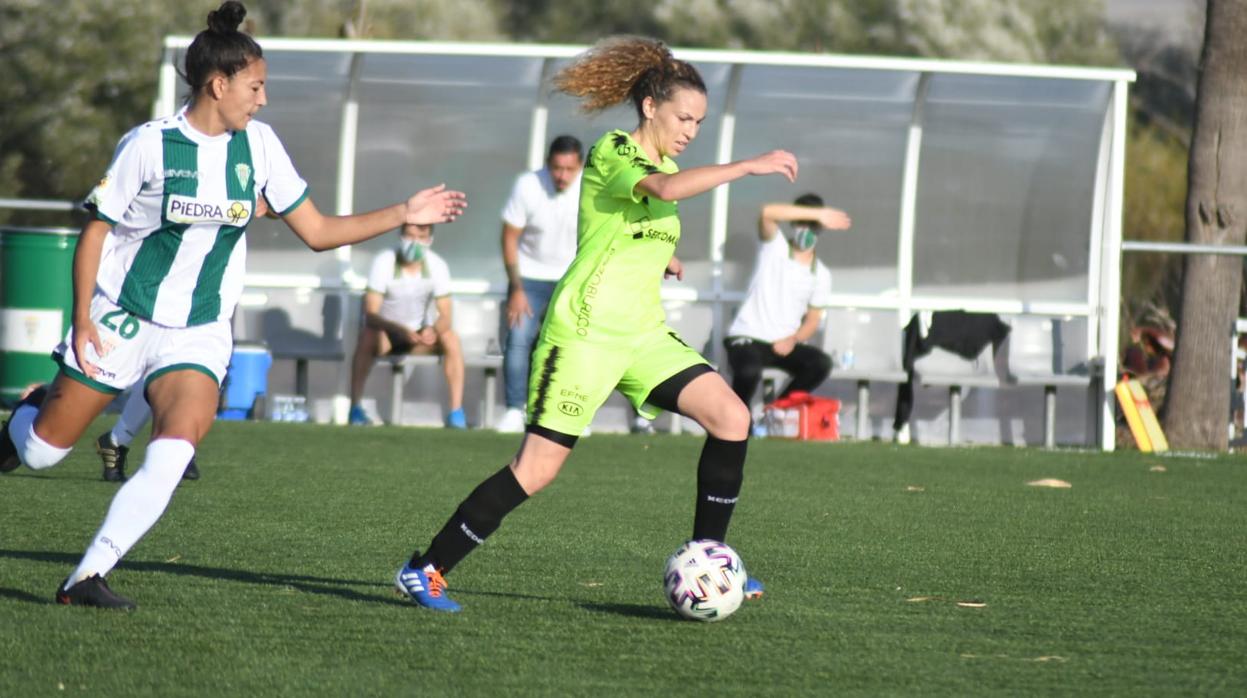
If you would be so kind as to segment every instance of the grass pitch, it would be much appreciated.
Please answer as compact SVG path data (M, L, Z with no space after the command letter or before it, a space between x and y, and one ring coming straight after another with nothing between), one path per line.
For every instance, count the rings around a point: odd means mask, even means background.
M1244 694L1247 684L1247 471L1239 458L1193 459L988 448L932 449L874 444L754 442L730 540L769 593L720 624L679 621L661 596L662 564L690 530L695 464L702 442L694 437L598 435L582 440L558 481L507 518L502 528L450 577L451 594L466 607L460 615L438 615L415 607L391 593L392 574L414 546L423 546L467 492L511 457L518 438L482 432L238 423L219 423L199 451L203 480L181 485L166 515L109 578L114 588L139 602L133 614L53 605L53 590L75 565L117 487L102 481L90 439L106 426L101 422L62 465L39 474L25 469L0 479L0 695L206 695L825 694ZM1028 487L1040 477L1069 481L1071 490Z

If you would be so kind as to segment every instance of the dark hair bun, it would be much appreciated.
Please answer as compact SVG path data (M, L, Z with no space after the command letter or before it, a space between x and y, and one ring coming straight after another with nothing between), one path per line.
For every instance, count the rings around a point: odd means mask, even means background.
M236 0L227 0L216 10L209 13L207 18L208 30L221 34L236 32L247 14L244 6Z

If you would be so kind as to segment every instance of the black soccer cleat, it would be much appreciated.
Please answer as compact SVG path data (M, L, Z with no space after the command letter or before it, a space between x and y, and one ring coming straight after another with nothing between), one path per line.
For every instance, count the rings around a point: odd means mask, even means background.
M129 447L116 444L111 436L111 432L106 432L97 439L97 453L101 459L103 467L102 476L103 480L111 482L125 482L127 478L125 474L125 469Z
M0 473L8 473L19 467L21 463L16 451L16 447L9 434L9 420L4 420L0 425Z
M9 419L0 423L0 473L8 473L18 468L22 464L16 451L16 447L9 433ZM40 385L19 401L12 411L14 412L23 405L41 406L47 394L47 385Z
M55 599L58 604L65 605L72 605L125 610L132 610L136 608L136 604L132 601L116 594L108 586L104 578L95 573L64 590L64 583L58 588Z
M200 472L197 467L195 458L192 457L187 466L181 479L192 481L200 479Z

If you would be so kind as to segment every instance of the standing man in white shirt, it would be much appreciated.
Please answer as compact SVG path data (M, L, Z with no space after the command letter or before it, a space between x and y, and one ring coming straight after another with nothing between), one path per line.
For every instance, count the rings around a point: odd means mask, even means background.
M830 373L831 361L827 354L815 347L804 343L817 332L831 294L831 275L826 266L816 258L814 247L821 232L826 229L843 230L849 228L852 220L842 211L825 206L817 194L803 194L791 204L771 203L762 207L759 223L759 253L746 297L724 340L732 373L732 389L746 405L750 404L761 378L762 368L777 367L793 376L781 394L815 390ZM781 224L786 224L787 234L781 235Z
M464 359L460 340L452 328L451 277L447 263L432 250L432 226L407 224L402 227L397 247L380 252L373 261L363 302L364 323L357 342L352 367L350 425L367 425L371 421L360 405L365 383L377 357L398 354L440 354L447 383L449 408L444 425L454 429L467 429L462 403L464 386Z
M530 354L554 289L576 254L581 171L583 164L583 145L574 136L560 135L550 145L545 168L519 175L502 212L502 253L508 280L508 294L506 308L507 331L503 358L506 410L497 426L498 432L517 433L524 431L529 377Z

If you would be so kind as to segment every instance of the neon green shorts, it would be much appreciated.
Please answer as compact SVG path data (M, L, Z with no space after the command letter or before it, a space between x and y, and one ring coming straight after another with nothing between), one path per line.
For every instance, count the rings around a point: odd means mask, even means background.
M580 435L615 388L630 401L640 414L652 420L662 410L645 402L655 387L687 368L708 363L701 355L683 342L674 330L665 326L620 345L611 345L575 341L558 344L542 339L533 347L528 398L529 424L575 437Z

